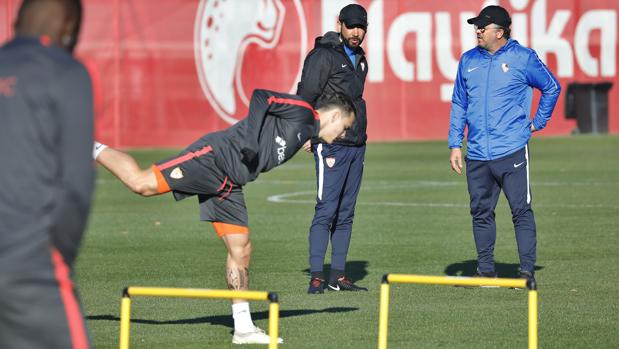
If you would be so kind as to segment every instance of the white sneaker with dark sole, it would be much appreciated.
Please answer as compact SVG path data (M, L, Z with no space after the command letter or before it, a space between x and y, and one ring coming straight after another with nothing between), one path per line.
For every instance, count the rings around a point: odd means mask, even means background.
M233 344L270 344L270 336L263 330L257 327L254 327L254 330L250 332L240 333L235 330L232 340ZM283 339L278 337L277 341L279 344L283 343Z

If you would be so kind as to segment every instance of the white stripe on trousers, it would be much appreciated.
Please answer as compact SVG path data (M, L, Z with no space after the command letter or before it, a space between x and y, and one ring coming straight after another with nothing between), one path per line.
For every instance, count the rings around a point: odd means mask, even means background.
M528 145L525 145L525 158L526 162L527 180L527 204L530 204L531 202L530 182L529 175L530 167L530 163L528 153Z
M323 185L324 179L324 165L322 153L322 145L320 142L317 147L317 153L319 162L318 167L319 167L318 180L318 200L322 200Z

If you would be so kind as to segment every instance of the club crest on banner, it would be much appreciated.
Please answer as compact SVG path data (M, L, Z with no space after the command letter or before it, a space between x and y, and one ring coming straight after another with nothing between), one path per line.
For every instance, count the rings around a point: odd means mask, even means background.
M227 122L232 124L245 117L252 91L257 87L292 93L296 92L296 84L300 79L305 54L307 50L307 26L301 0L286 1L282 0L243 0L241 6L239 1L201 0L198 9L194 31L194 46L195 60L202 90L216 113ZM290 50L291 46L299 50Z

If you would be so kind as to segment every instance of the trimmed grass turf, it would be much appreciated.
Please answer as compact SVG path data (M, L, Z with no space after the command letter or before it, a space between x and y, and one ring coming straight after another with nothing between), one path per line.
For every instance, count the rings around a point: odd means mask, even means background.
M302 152L288 163L263 176L245 188L254 250L251 271L251 289L277 291L281 307L280 332L287 348L376 348L377 340L379 287L382 275L389 272L435 275L468 275L475 269L475 255L470 221L465 177L452 174L448 162L449 153L444 142L369 144L364 179L359 197L347 270L352 279L371 290L367 293L327 293L323 295L307 295L307 232L312 217L315 186L313 158ZM612 348L617 346L619 271L619 155L619 137L580 136L563 138L534 138L531 144L531 173L534 207L538 227L539 341L541 348ZM208 224L198 221L196 200L174 201L169 195L145 199L130 193L107 172L101 169L89 227L76 268L76 276L95 348L118 348L120 293L125 286L163 286L225 289L223 273L225 249ZM527 342L526 291L498 289L468 289L443 286L393 285L390 294L389 348L525 348ZM230 348L232 325L228 300L196 300L135 297L132 304L131 348ZM502 196L497 209L498 239L495 254L500 275L514 276L518 260L509 207ZM172 150L133 151L143 166L176 153ZM267 329L267 302L251 302L255 323ZM268 201L270 196L290 194L283 203Z

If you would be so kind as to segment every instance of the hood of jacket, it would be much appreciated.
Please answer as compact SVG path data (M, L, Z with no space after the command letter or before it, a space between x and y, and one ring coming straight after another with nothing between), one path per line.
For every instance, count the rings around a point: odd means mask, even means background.
M340 37L340 33L334 32L335 31L330 31L321 36L317 37L315 40L315 48L322 47L336 48L336 47L340 46L342 42Z

